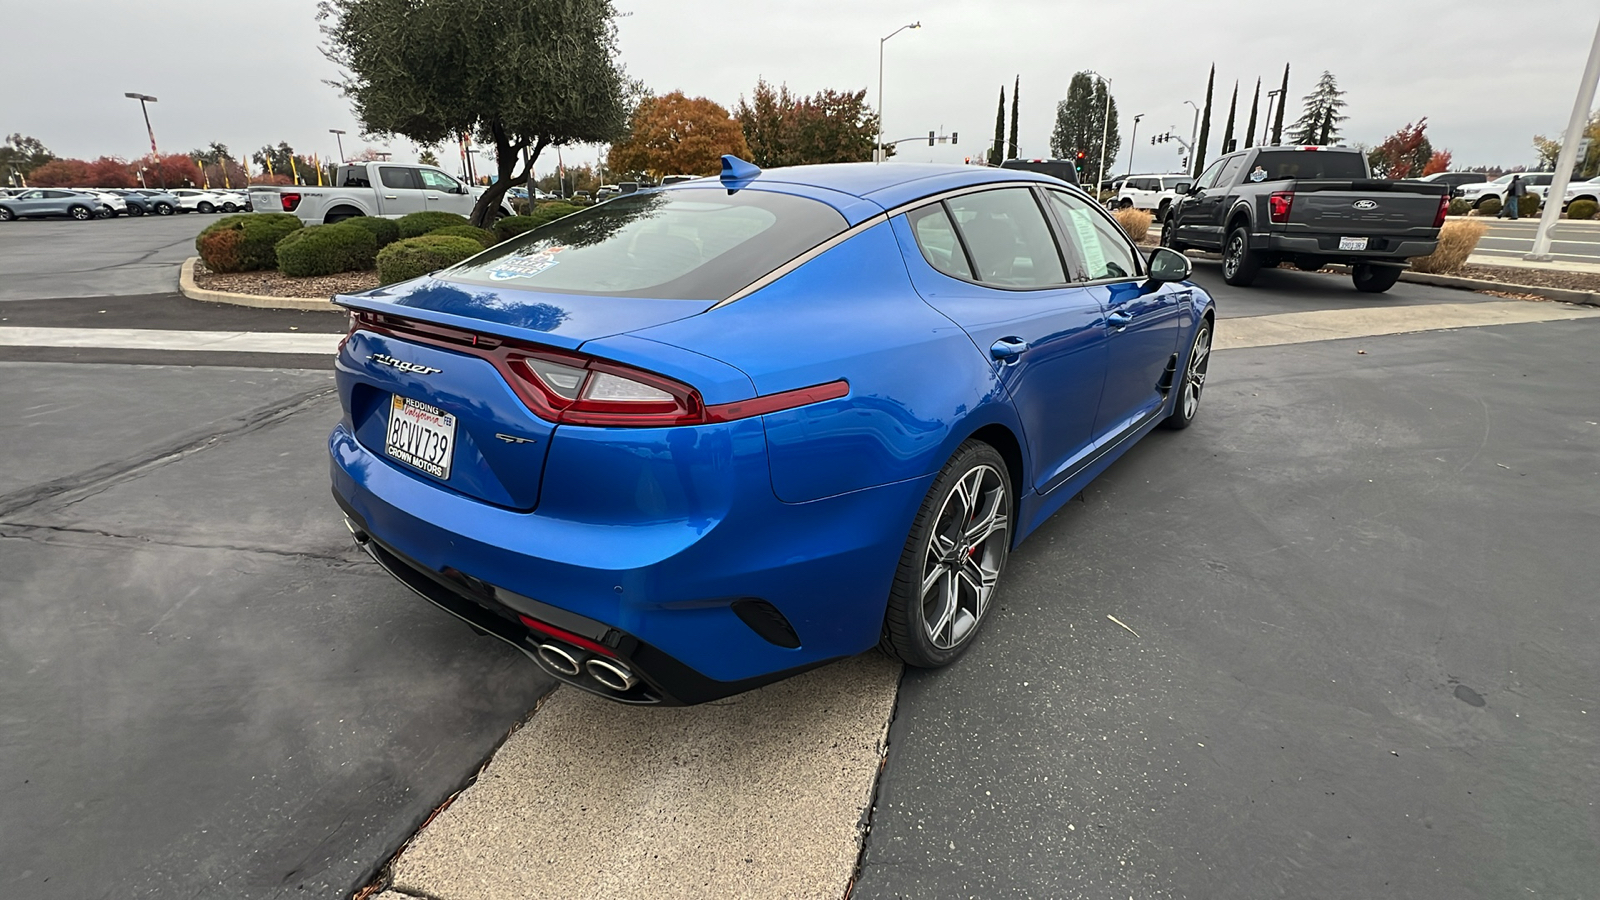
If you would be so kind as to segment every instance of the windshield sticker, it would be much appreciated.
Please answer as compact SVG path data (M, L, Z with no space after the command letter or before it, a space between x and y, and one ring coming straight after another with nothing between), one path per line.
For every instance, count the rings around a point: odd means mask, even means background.
M487 276L490 280L497 281L534 276L558 264L560 260L555 257L568 247L562 245L543 248L529 255L505 257L497 261L494 267L488 271Z
M1249 179L1253 182L1259 183L1267 179L1268 173L1262 166L1258 165L1250 172Z
M1099 237L1089 211L1075 208L1069 210L1089 272L1089 277L1093 279L1103 277L1106 270L1106 261Z

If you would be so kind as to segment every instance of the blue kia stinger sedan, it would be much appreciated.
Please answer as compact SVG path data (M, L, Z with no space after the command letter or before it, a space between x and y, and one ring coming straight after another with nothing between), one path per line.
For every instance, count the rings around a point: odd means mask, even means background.
M415 593L521 650L559 680L627 704L691 704L734 694L877 646L911 666L934 667L954 661L978 636L1013 547L1158 424L1181 430L1194 419L1205 382L1215 311L1182 255L1158 248L1147 258L1082 190L1035 172L958 166L843 164L765 170L725 156L722 175L618 197L546 225L423 278L337 299L353 320L336 358L343 417L330 437L333 491L360 546Z

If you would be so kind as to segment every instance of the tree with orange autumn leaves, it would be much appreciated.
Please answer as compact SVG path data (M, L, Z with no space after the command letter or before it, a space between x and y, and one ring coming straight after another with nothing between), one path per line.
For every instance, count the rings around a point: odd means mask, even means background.
M679 90L657 97L646 97L639 104L630 121L628 137L611 146L607 162L609 170L620 173L646 173L658 177L675 174L714 175L720 171L720 158L724 153L746 158L749 152L741 126L724 107L704 97L689 98Z

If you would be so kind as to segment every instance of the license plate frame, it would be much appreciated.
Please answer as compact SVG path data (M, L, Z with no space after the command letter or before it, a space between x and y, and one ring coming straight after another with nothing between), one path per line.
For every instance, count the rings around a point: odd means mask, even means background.
M1366 237L1349 237L1341 236L1339 240L1339 251L1365 251L1368 247L1370 238Z
M457 418L453 415L423 402L392 393L385 439L385 455L416 470L442 480L449 480L456 446Z

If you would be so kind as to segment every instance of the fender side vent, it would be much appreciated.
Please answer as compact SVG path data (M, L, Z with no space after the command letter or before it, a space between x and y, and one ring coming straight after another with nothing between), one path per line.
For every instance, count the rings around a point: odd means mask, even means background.
M1163 392L1170 391L1174 383L1177 371L1178 361L1178 354L1174 353L1169 359L1169 361L1160 379L1158 380L1157 389Z
M798 648L801 644L797 634L790 623L779 610L767 601L756 598L743 598L732 603L731 608L740 619L758 635L774 645L790 649Z

